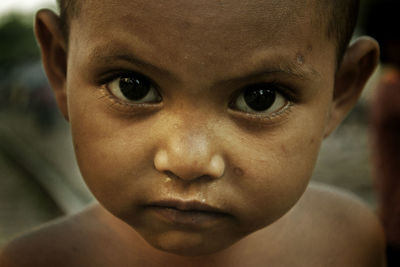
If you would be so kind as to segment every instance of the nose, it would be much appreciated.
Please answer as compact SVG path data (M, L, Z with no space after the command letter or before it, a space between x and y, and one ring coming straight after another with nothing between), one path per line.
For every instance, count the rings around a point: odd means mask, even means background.
M223 176L225 169L225 163L222 155L218 154L210 141L209 137L205 134L192 134L180 135L171 133L169 136L165 146L157 151L154 158L154 167L160 172L167 173L177 178L188 181L194 180L201 177L218 178Z

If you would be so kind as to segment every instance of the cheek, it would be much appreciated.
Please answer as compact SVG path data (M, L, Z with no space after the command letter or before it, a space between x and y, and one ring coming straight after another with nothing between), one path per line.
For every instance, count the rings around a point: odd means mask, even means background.
M110 115L103 111L97 110L95 105L83 105L78 103L75 105L71 102L72 113L71 111L70 121L76 157L80 169L86 183L97 200L110 211L115 214L119 213L123 210L128 209L132 201L140 201L136 199L141 194L133 194L138 190L135 188L143 188L140 184L143 180L137 178L143 176L152 167L152 145L150 142L151 138L142 138L150 135L148 125L144 126L141 122L137 122L134 127L125 121L115 119Z
M298 124L294 124L290 126L290 130L279 131L279 134L268 133L254 141L247 141L240 147L240 151L235 151L231 153L242 155L239 159L234 160L235 169L233 172L236 178L234 187L236 191L234 195L241 196L237 203L244 203L241 207L240 211L250 227L259 228L272 223L283 215L296 203L303 193L308 183L314 168L322 138L322 134L321 127L316 126L311 120L308 128L303 120L302 125Z
M143 150L137 146L130 144L125 144L118 138L118 134L112 133L108 137L96 135L98 132L92 134L89 139L79 134L80 130L75 128L73 132L74 139L75 151L80 169L86 183L97 200L111 211L119 210L128 204L126 200L131 198L132 186L132 182L137 176L141 176L145 163L143 154L139 156L136 154ZM103 130L96 127L97 131ZM129 198L125 196L131 195Z

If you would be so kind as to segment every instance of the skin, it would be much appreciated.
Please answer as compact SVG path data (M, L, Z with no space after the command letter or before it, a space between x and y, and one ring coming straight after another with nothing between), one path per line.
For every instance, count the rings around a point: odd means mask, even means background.
M376 42L367 38L359 39L348 50L341 66L337 72L334 42L326 38L324 29L315 29L315 21L304 1L248 1L245 6L242 1L176 1L162 4L158 1L89 0L83 2L81 15L72 19L68 44L62 35L57 16L48 11L41 11L37 17L36 33L41 44L44 64L61 111L70 123L78 163L85 181L101 206L92 207L81 214L48 228L52 234L40 235L59 237L63 244L55 254L69 254L63 248L73 243L65 232L77 237L75 225L81 225L86 240L111 240L100 246L82 241L72 258L88 266L103 266L93 260L90 264L84 261L90 246L106 265L125 266L146 262L147 266L158 266L168 262L177 266L233 266L240 263L255 267L268 262L277 266L288 266L286 255L307 266L311 258L325 266L365 266L365 255L370 254L375 267L381 260L382 243L380 229L373 216L351 198L325 189L311 187L305 192L315 164L321 142L340 122L356 101L366 81L376 65L378 50ZM224 216L216 218L193 216L194 223L185 226L167 221L151 207L152 203L165 199L194 200L222 211ZM121 71L141 73L153 81L162 99L160 103L132 103L118 98L110 88ZM273 82L280 85L283 102L276 109L263 112L247 112L231 105L249 84ZM354 225L368 221L359 236L369 233L368 248L353 251L355 256L344 256L328 265L327 259L344 253L325 244L330 232L340 232L346 237L345 229L354 229L335 222L334 215L349 219ZM322 246L320 253L310 255L298 251L314 241ZM314 228L310 222L321 222L319 234L303 236ZM349 240L338 238L337 247L348 245ZM329 208L333 214L323 215L316 211ZM303 219L306 212L313 219L309 222ZM38 242L43 246L50 241L45 238ZM109 250L120 252L117 260ZM35 244L34 237L24 243ZM355 238L352 242L368 243ZM346 213L348 206L355 208ZM287 229L297 229L288 233Z

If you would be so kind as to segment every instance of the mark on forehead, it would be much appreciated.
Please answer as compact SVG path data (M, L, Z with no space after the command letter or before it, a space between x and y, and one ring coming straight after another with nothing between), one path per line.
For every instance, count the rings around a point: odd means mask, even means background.
M243 176L244 175L244 171L240 168L236 167L234 170L234 173L238 176Z
M300 65L306 64L305 63L306 61L305 56L302 52L298 52L296 55L296 62ZM311 44L308 44L306 48L305 54L310 54L312 52L313 48Z
M296 60L299 65L303 65L305 63L305 59L304 55L300 54L302 53L297 53L296 56Z

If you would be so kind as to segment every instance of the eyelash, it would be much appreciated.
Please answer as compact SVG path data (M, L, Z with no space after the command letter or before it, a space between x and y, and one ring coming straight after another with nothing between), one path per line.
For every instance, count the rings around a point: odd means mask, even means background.
M109 107L123 113L129 115L134 112L143 111L149 111L157 109L162 105L162 101L159 103L131 103L122 100L114 96L106 86L115 79L125 76L134 75L140 75L145 77L159 93L162 96L160 87L152 80L146 76L136 72L128 71L115 71L98 80L97 83L100 87L100 95L99 99L106 99L109 103ZM228 102L228 109L234 114L239 117L256 121L264 121L266 122L274 120L291 112L292 107L296 102L296 98L294 92L286 86L283 85L275 80L270 81L272 82L261 82L260 84L264 83L279 89L275 90L287 100L287 104L281 109L276 112L267 115L259 113L251 113L238 110L231 107L232 104L237 97L243 92L246 87L242 87L231 96L231 101Z
M232 99L229 103L228 107L231 113L241 118L258 122L260 121L265 122L269 122L273 120L278 119L281 117L285 116L292 111L292 106L297 102L297 98L294 92L290 88L286 86L281 84L278 80L273 80L269 82L261 82L258 84L266 84L275 88L280 88L275 91L282 95L286 99L287 103L279 110L268 115L260 113L253 113L245 112L232 108L231 107L235 99L243 92L246 87L242 87L233 94Z
M277 112L268 115L264 115L255 113L247 113L232 109L230 109L230 113L236 117L237 117L246 121L252 121L256 123L271 123L276 121L280 121L280 118L284 118L285 117L290 113L292 112L292 108L294 104L294 102L288 101L288 102L282 109Z
M99 75L105 77L100 79L96 82L100 88L100 94L99 99L106 99L109 104L109 108L115 109L118 111L128 115L132 114L133 112L144 111L149 111L157 109L163 104L160 103L131 103L122 100L114 96L110 91L107 85L114 80L121 77L133 75L139 75L147 78L152 85L161 95L159 86L152 80L146 76L141 74L137 72L127 71L115 71L104 75Z

